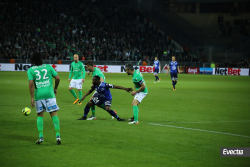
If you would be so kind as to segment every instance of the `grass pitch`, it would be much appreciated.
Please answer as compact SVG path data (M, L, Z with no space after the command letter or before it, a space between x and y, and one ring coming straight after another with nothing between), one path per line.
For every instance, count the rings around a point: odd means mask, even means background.
M69 82L67 81L69 73L59 73L61 80L58 90L57 101L60 108L58 115L60 122L62 145L56 145L55 132L51 117L46 113L44 119L44 142L40 145L34 144L38 137L35 108L32 109L31 115L27 117L22 115L21 110L25 107L30 107L30 97L26 72L0 72L0 166L14 166L51 167L104 166L124 167L133 166L179 166L250 166L250 157L234 158L220 157L220 147L250 147L250 101L250 77L200 75L182 74L178 75L179 80L176 86L176 91L172 90L170 77L160 73L161 83L154 83L154 74L144 74L144 79L149 90L148 94L139 106L139 125L129 125L125 122L119 122L114 119L104 110L96 108L97 121L77 121L81 117L85 106L90 97L86 98L81 106L73 105L73 97L68 90ZM133 114L131 105L133 98L130 94L122 90L113 89L111 92L113 97L112 108L117 111L119 116L126 119L130 118ZM125 74L105 73L107 83L127 87L133 87L132 77ZM87 75L83 88L83 95L89 90L91 83L91 75ZM90 110L88 117L92 115Z

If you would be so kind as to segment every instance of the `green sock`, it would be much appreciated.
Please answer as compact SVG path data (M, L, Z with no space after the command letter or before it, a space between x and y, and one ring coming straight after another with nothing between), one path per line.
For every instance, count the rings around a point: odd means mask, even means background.
M81 100L82 96L82 91L79 91L79 100Z
M92 115L93 116L95 116L95 105L91 107Z
M42 137L43 137L43 117L37 117L37 126L39 134L39 138Z
M103 105L102 103L99 107L105 110L106 110L104 103Z
M59 136L60 138L60 126L58 116L53 116L52 118L55 130L56 130L56 137Z
M133 106L134 122L135 120L137 123L138 119L138 113L139 111L138 106Z
M71 94L73 95L76 100L77 96L74 90L72 90L74 89L70 90Z

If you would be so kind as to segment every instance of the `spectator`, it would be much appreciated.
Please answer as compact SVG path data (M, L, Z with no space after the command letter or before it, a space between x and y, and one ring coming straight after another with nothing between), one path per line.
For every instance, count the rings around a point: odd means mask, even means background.
M143 66L147 66L147 62L144 60L142 64Z
M62 64L62 60L60 58L57 62L57 64Z
M138 12L137 13L131 9L124 7L116 7L110 10L106 10L109 8L107 1L99 1L93 6L89 0L82 1L78 0L74 1L66 1L62 0L54 1L45 1L35 1L31 3L28 1L21 1L16 5L9 5L5 3L1 6L3 18L1 26L0 36L5 43L1 41L0 50L4 50L3 54L5 59L9 59L10 57L24 59L29 58L32 53L36 51L43 53L44 59L56 61L60 59L65 60L73 60L73 54L85 55L83 59L100 60L121 60L126 61L130 60L137 61L147 56L150 60L159 53L159 59L162 59L162 54L164 50L169 50L173 53L178 45L171 35L163 35L154 25L149 27L148 21L145 25L145 29L139 28L134 21L138 14L138 22L142 21L144 17ZM17 27L14 22L8 20L20 20ZM23 9L16 13L16 7Z
M15 63L15 61L11 56L10 63Z
M215 63L212 61L210 68L215 68Z

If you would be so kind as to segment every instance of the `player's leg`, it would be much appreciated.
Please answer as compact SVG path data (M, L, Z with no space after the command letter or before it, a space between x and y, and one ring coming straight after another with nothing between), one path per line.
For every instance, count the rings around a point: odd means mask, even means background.
M157 81L157 74L155 70L154 71L155 80L154 83L158 82Z
M87 118L88 112L89 114L90 107L91 107L96 104L92 101L94 100L90 100L85 107L84 111L84 115L80 118L77 120L86 120Z
M56 99L57 98L52 98L44 100L46 101L46 110L49 114L50 112L50 115L52 119L53 123L56 133L56 143L57 145L61 144L60 131L60 126L59 119L57 115L57 111L60 109L57 104Z
M139 124L138 119L138 114L139 112L138 105L140 102L136 99L135 98L132 102L133 110L133 116L134 120L131 122L128 123L130 124Z
M174 79L173 77L174 81L174 89L172 90L176 90L177 77L177 73L174 73Z
M170 78L171 76L173 90L175 90L175 78L174 73L170 73Z
M53 121L54 126L56 133L56 144L59 145L61 144L60 131L60 126L59 119L57 115L57 112L55 111L51 112L50 111L50 115Z
M159 83L161 80L159 77L158 72L159 74L159 69L157 69L157 78Z
M138 117L139 110L138 105L139 104L141 103L143 99L147 94L145 93L139 92L141 93L137 93L135 96L133 101L132 102L134 119L133 121L128 123L129 124L139 124Z
M39 101L35 101L35 103L37 114L37 126L39 134L39 137L37 141L36 140L36 144L40 144L44 141L43 136L43 117L45 108L42 102L43 101L45 104L45 100L38 100Z
M79 99L79 101L82 97L82 79L78 79L76 80L77 84L76 82L76 88L78 89ZM79 102L78 105L81 105L83 103Z
M74 90L72 89L76 87L76 83L74 79L72 79L69 86L69 90L75 99L76 100L72 103L75 104L80 100L77 98L77 96Z
M155 72L154 73L156 78L155 83L156 83L157 79L159 83L159 79L158 75L159 69L155 69Z
M176 73L175 82L175 86L177 83L178 77L178 73Z
M100 108L101 108L106 111L105 105L103 104L97 106ZM112 116L111 119L112 119L116 118ZM117 112L115 110L114 112L117 114ZM89 118L88 117L88 119L89 119Z
M115 118L119 121L125 121L125 119L121 119L116 113L114 110L111 110L111 100L106 100L106 102L105 100L103 104L105 105L105 109L111 116Z
M175 88L175 80L172 80L173 90L177 90Z
M79 100L82 98L82 89L78 89L79 96ZM83 103L79 102L78 105L83 105L81 104Z
M94 104L91 108L92 116L86 120L96 120L97 118L95 114L95 106ZM92 100L94 96L94 94L97 92L95 91L91 97L90 100Z

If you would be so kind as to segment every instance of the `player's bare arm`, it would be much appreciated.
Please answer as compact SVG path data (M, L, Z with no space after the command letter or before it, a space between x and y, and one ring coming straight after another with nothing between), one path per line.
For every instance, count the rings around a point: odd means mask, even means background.
M85 79L82 79L82 83L85 82ZM82 71L82 73L83 73L83 72Z
M167 71L167 77L169 72L169 67Z
M119 86L113 85L113 89L122 89L128 91L126 92L130 92L134 90L131 88L126 88Z
M82 101L90 94L94 91L94 86L92 85L90 90L81 98L80 103Z
M144 90L145 89L145 85L146 84L142 83L140 88L138 90L134 91L132 91L131 95L134 96L135 94L140 92Z
M55 83L54 92L56 96L57 93L57 89L59 85L60 79L58 75L56 76L55 77Z
M178 71L180 74L180 70L178 66Z
M71 66L70 72L68 80L69 83L73 74L73 67Z
M35 81L31 80L29 82L29 87L31 98L31 107L33 108L35 106L34 103L34 82Z

